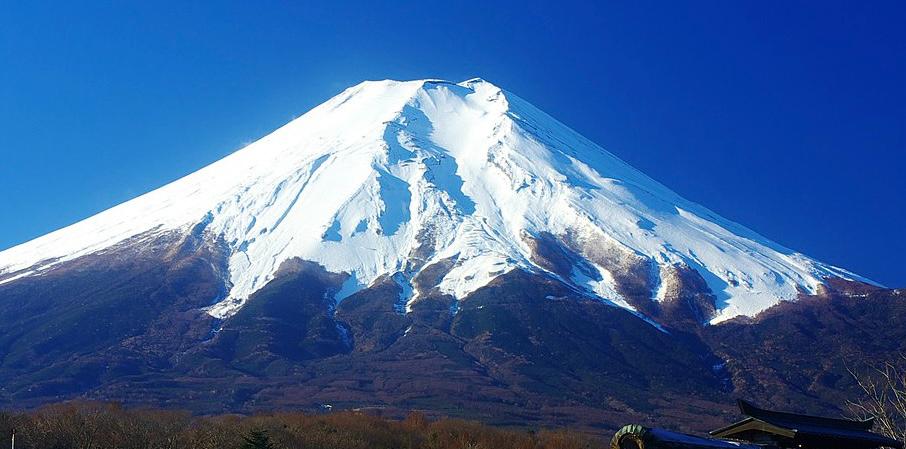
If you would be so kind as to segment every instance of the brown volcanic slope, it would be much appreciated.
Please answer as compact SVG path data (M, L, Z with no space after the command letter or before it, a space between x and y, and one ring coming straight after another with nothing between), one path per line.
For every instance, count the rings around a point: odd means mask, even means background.
M629 422L655 423L687 430L705 430L734 417L733 399L740 396L794 411L833 414L856 392L846 369L893 358L906 347L906 297L903 292L838 281L819 295L776 306L755 318L702 327L696 318L708 307L709 294L695 278L677 269L679 299L649 312L660 320L663 330L627 311L591 299L551 276L516 270L473 293L454 315L452 299L433 290L408 314L398 313L399 285L387 277L334 306L332 298L346 276L329 273L315 263L297 260L285 263L278 278L256 293L239 313L221 323L199 310L224 294L224 257L218 245L193 234L127 242L106 252L61 264L43 276L24 278L0 287L0 404L22 408L76 397L188 409L201 413L279 409L315 409L326 402L337 408L380 408L391 414L418 409L435 414L471 417L502 424L576 425L594 431L605 431ZM430 273L448 269L441 264L423 272L422 285L431 285ZM539 251L539 257L557 261L553 251Z

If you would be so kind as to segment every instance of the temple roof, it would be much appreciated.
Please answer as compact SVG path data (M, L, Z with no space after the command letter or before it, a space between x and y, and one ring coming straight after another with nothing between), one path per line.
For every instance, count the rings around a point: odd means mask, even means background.
M870 432L875 420L850 420L804 415L761 409L741 399L738 403L740 410L747 418L725 427L709 432L714 437L754 442L756 437L769 437L776 441L794 441L800 443L823 444L829 447L869 448L888 447L902 449L904 443Z

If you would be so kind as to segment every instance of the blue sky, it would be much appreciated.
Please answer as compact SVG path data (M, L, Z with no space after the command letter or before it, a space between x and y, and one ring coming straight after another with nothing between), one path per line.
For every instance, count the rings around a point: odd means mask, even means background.
M0 30L0 248L9 247L77 221L189 173L262 136L347 87L364 79L466 78L481 76L523 97L679 193L782 244L892 286L906 286L906 32L906 2L884 2L600 2L345 2L340 6L299 2L35 2L4 2Z

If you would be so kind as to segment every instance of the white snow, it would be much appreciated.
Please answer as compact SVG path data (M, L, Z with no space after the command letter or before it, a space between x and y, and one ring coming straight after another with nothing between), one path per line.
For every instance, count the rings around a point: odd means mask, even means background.
M271 280L282 261L295 257L319 262L329 270L351 274L337 300L365 287L382 275L390 275L404 287L403 300L418 300L409 283L418 272L402 273L412 251L428 246L429 264L451 258L457 261L439 287L459 299L504 273L520 267L538 271L523 235L579 233L606 237L633 252L663 264L684 263L699 271L719 298L717 322L742 314L751 316L781 300L795 298L799 289L813 293L826 275L865 280L782 247L679 196L518 97L478 78L461 83L431 80L364 82L347 90L262 139L182 179L68 227L0 253L0 284L41 269L110 247L136 235L189 229L205 221L207 235L221 237L230 248L230 295L208 311L220 319L234 314L251 294ZM593 293L626 308L605 268L597 266L602 280L578 279Z

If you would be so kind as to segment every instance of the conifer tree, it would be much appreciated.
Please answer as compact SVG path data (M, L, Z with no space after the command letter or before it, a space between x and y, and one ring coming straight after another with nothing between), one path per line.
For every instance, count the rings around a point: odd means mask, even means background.
M265 430L255 429L250 432L248 436L243 437L244 441L241 449L275 449L271 442Z

